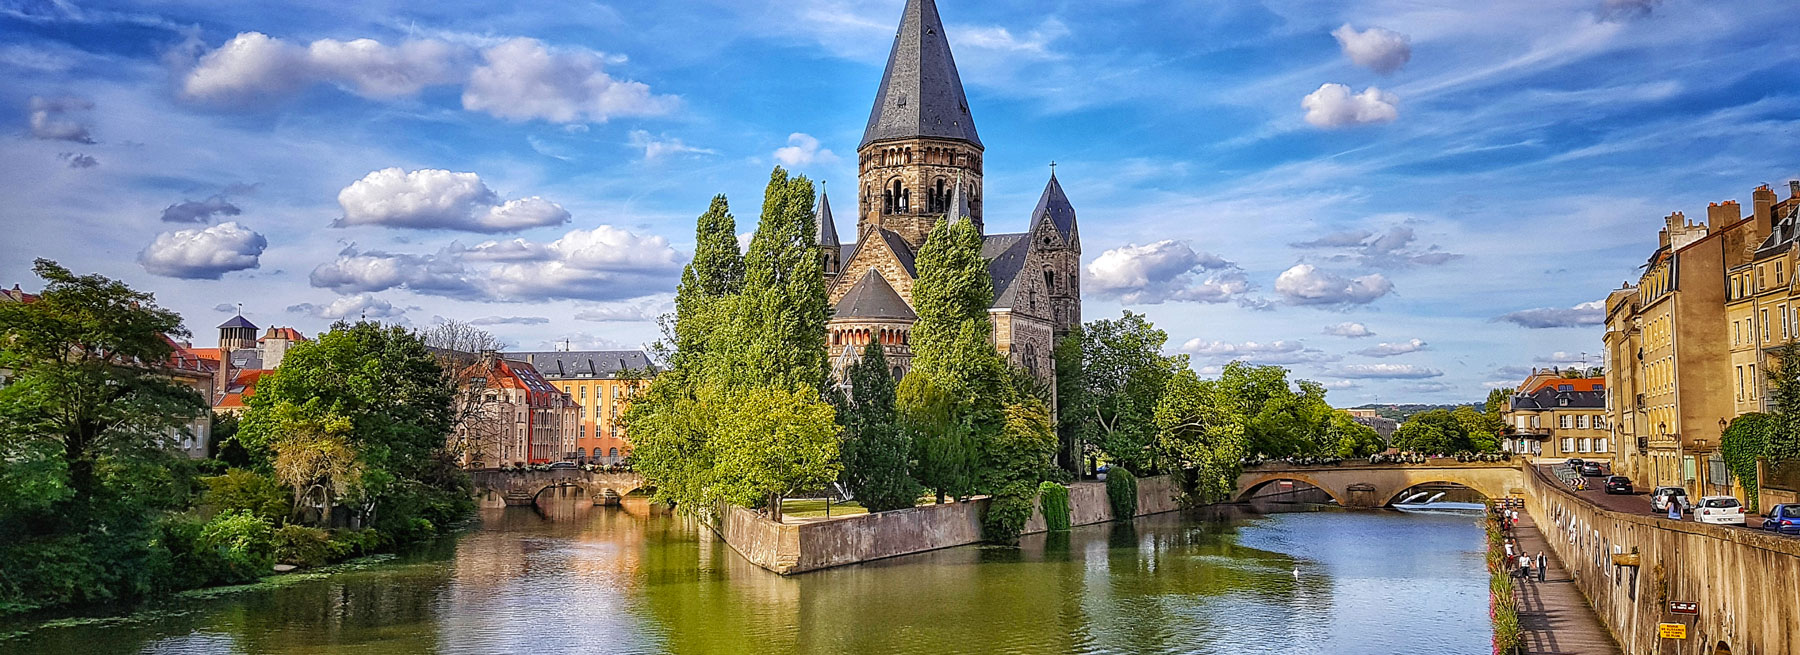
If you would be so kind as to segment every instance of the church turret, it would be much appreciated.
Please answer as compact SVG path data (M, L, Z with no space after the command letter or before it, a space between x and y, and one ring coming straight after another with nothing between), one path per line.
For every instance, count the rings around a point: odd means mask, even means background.
M818 220L817 241L821 256L826 282L828 287L841 269L842 246L838 237L827 194L821 189L819 205L816 216Z
M915 247L920 247L935 221L951 212L951 194L961 179L971 218L979 229L982 225L981 178L984 153L934 0L908 0L859 150L858 240L864 240L870 230L880 228L895 232Z
M1081 250L1075 211L1064 192L1053 170L1033 214L1029 234L1047 257L1046 267L1043 272L1045 288L1050 300L1053 327L1056 337L1060 338L1081 323L1079 279Z

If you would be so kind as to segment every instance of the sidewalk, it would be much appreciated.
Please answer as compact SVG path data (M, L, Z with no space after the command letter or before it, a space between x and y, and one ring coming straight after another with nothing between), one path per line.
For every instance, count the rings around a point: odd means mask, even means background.
M1548 563L1545 582L1536 582L1535 571L1531 581L1520 581L1515 583L1524 652L1535 655L1620 655L1621 650L1598 620L1593 610L1529 516L1521 512L1513 536L1523 551L1535 557L1538 552L1544 552Z

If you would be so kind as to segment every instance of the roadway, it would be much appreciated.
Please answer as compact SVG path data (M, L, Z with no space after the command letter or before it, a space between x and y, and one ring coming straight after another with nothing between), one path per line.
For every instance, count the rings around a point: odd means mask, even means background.
M1576 490L1565 486L1566 490L1592 504L1607 510L1644 515L1654 515L1666 517L1666 512L1660 512L1653 509L1649 497L1649 489L1636 488L1632 494L1607 494L1604 490L1604 481L1606 476L1586 476L1588 483L1588 490ZM1560 479L1554 469L1561 468L1562 464L1541 464L1537 466L1548 479L1556 480ZM1746 523L1760 526L1761 517L1746 514ZM1746 526L1728 525L1726 527L1757 529ZM1692 514L1684 515L1683 521L1691 521Z

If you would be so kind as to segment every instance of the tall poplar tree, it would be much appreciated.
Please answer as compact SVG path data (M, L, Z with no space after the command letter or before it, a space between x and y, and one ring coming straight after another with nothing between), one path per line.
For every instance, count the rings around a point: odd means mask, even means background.
M765 195L762 217L746 255L743 289L732 319L735 325L729 347L735 350L731 369L718 374L745 377L758 383L790 388L809 388L822 395L830 372L825 337L828 309L821 262L817 253L815 198L812 183L804 176L791 177L778 166L772 173Z
M722 300L736 295L742 290L745 266L737 241L735 220L730 212L727 198L722 194L714 197L707 211L698 217L696 228L696 243L694 257L684 270L675 298L675 315L669 341L674 351L667 357L672 368L686 368L704 352L706 342L718 321L713 316L718 314Z
M872 341L865 347L860 360L846 368L845 375L850 384L849 393L836 396L839 406L838 419L844 430L841 452L846 484L860 503L871 512L913 507L920 492L919 485L909 476L910 438L899 426L896 405L896 382L889 368L882 345Z

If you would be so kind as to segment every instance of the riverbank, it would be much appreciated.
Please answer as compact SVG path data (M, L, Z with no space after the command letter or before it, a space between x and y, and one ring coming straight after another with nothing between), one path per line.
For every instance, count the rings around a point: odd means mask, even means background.
M778 574L789 575L982 542L981 520L989 500L978 498L963 502L928 505L894 511L838 517L801 524L777 523L751 510L733 506L721 506L714 531L749 562ZM1077 526L1108 522L1117 519L1104 482L1078 482L1069 485L1070 525ZM1178 485L1169 475L1140 478L1138 482L1134 517L1180 510ZM1048 531L1040 503L1034 501L1033 511L1021 534L1033 534Z

